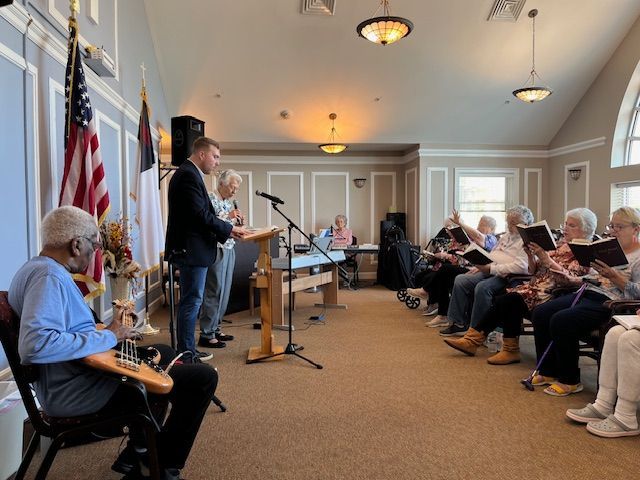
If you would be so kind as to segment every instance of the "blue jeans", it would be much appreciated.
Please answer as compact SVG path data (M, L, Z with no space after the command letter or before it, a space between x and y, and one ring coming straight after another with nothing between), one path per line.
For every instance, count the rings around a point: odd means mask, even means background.
M175 261L175 266L179 269L180 275L179 279L180 283L180 291L181 295L177 315L177 352L190 351L195 354L195 329L197 317L202 303L205 284L208 267L184 265Z
M213 339L216 334L220 332L220 322L227 309L231 287L235 262L235 249L218 248L216 260L208 269L203 301L199 316L200 328L200 338Z
M495 296L503 292L508 281L502 277L486 275L480 272L470 274L466 274L458 275L455 279L452 291L449 308L447 314L449 321L461 327L469 325L474 328L482 321L489 310Z

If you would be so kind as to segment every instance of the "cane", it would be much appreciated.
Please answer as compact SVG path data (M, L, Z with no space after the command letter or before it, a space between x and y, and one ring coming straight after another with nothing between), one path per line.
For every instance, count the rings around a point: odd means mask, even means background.
M540 358L534 369L528 377L524 379L520 380L520 382L524 387L530 391L534 391L534 385L532 384L533 378L537 375L542 364L553 344L553 340L551 340L548 345L544 352ZM570 307L571 309L576 305L585 289L586 289L587 283L584 283L578 290L574 299Z

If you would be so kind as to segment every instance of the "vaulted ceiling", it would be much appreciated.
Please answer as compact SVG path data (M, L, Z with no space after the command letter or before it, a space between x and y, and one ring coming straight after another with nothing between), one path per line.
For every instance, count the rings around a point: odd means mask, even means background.
M301 15L301 0L144 0L170 114L192 115L205 121L208 134L237 148L258 144L300 145L326 142L330 129L329 113L337 112L336 128L341 140L351 144L390 144L547 146L640 15L640 0L527 0L517 22L487 22L495 0L391 0L392 13L412 20L416 29L406 38L386 48L357 37L355 25L374 14L380 0L335 0L334 16ZM536 22L536 70L555 93L541 103L525 104L511 96L511 91L524 85L531 68L531 22L526 13L533 8L540 10ZM287 121L279 115L285 109L291 113Z

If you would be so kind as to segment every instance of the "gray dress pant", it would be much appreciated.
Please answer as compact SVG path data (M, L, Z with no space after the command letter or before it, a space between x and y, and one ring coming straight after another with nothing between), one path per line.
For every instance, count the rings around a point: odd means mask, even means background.
M216 260L208 269L205 287L204 296L199 314L200 330L200 338L214 339L216 334L220 332L220 323L227 308L235 263L235 249L229 249L218 247Z

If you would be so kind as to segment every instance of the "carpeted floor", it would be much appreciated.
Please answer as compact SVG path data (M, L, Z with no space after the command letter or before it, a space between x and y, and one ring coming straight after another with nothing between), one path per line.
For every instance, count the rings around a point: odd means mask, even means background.
M248 348L259 344L259 331L251 328L252 319L246 311L229 317L233 322L224 329L237 337L224 349L214 350L213 364L219 368L220 382L217 395L229 408L224 414L212 406L207 414L182 477L190 480L263 478L344 479L484 479L507 478L532 479L620 479L634 477L640 469L640 437L610 440L597 438L564 417L565 410L594 400L596 362L584 360L582 369L585 392L564 398L549 397L539 388L534 392L527 391L518 383L534 366L532 337L523 338L524 363L501 367L486 364L487 350L483 348L474 359L446 347L436 329L425 328L420 310L410 310L396 299L395 293L378 286L355 291L340 290L340 301L348 304L348 310L327 310L325 323L309 325L308 317L321 311L313 306L320 294L297 293L296 301L294 343L305 346L301 354L323 365L322 371L291 355L275 362L250 365L245 363ZM50 479L119 478L108 469L118 450L119 439L61 451L51 472ZM152 317L152 325L166 327L166 308ZM276 331L277 344L287 344L287 332ZM167 340L166 332L151 341Z

